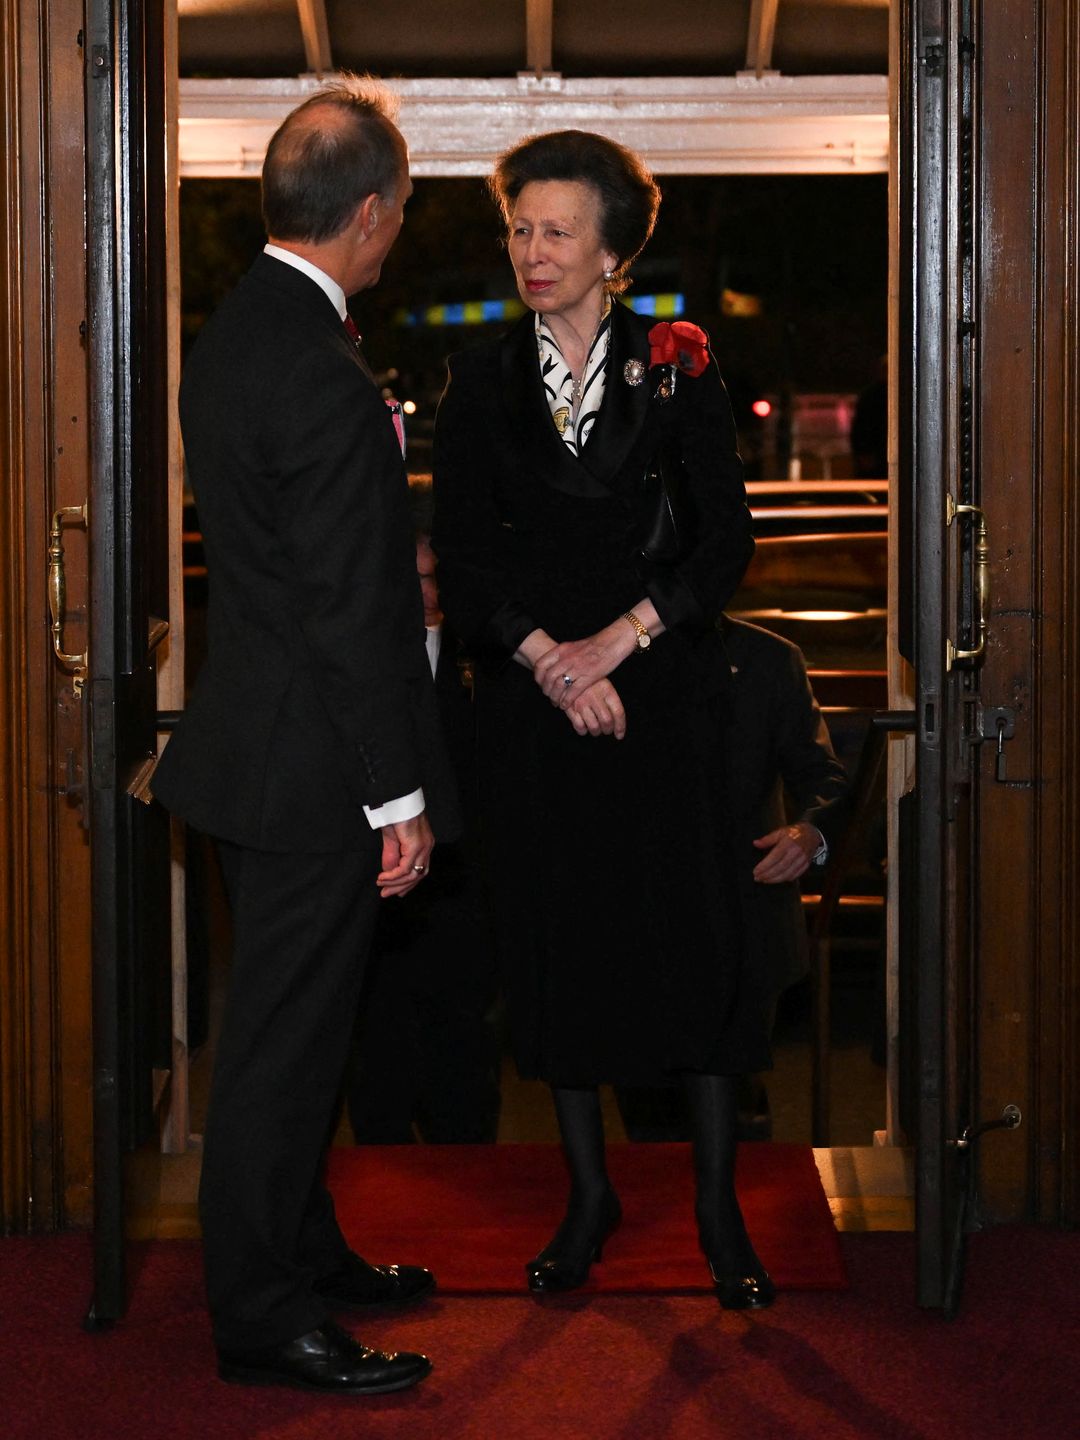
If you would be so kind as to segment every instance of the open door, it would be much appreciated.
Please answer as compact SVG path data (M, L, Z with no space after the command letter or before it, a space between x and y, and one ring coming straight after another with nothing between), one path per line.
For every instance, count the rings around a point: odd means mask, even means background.
M906 1122L916 1141L917 1298L921 1305L952 1311L958 1301L968 1208L974 1183L973 1147L982 1129L1020 1123L1014 1106L982 1128L975 1124L974 818L981 772L976 753L983 742L997 747L999 777L1005 741L1012 737L1015 717L1010 710L983 708L979 688L988 630L989 547L978 487L977 172L977 69L972 0L912 0L900 65L901 161L901 227L901 332L911 340L899 364L901 480L906 487L900 518L901 597L899 646L915 670L916 785L901 811L901 952L906 1004L901 1027L910 1036Z
M912 577L901 613L900 650L915 668L916 785L912 802L901 814L901 853L910 861L901 882L903 960L907 1009L901 1025L912 1035L908 1118L916 1140L917 1299L923 1306L946 1307L957 1291L966 1159L954 1144L968 1105L970 1065L968 1008L970 940L968 896L972 767L963 736L965 706L981 641L971 614L971 526L958 523L957 506L974 505L971 408L973 326L970 188L959 183L970 142L970 60L961 5L952 0L915 0L901 76L902 111L908 110L907 166L902 168L902 208L914 221L901 243L905 325L911 343L900 372L901 419L901 477L910 488L901 518L901 555Z
M170 1065L169 835L167 817L146 802L155 746L157 657L168 628L167 454L168 443L165 326L165 161L164 76L161 7L132 0L87 0L85 41L89 241L87 342L90 352L92 459L89 504L91 595L86 701L93 926L94 1174L94 1287L87 1325L105 1325L123 1313L125 1300L123 1155L149 1136Z

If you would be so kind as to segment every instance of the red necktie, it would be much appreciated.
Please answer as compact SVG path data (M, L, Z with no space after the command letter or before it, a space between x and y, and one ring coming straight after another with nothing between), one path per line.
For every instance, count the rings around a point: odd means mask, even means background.
M344 326L347 333L354 344L359 345L361 341L361 335L354 321L347 312L344 318Z

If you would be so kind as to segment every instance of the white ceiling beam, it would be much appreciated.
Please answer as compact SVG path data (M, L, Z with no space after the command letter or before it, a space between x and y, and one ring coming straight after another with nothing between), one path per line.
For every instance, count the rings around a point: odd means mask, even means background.
M389 82L403 99L399 122L409 146L414 176L479 176L489 174L495 157L527 134L566 128L593 129L640 151L657 174L796 173L854 174L887 171L889 149L888 80L885 76L650 78L564 80L550 74L540 79L414 79ZM269 138L285 115L317 87L313 79L180 80L180 156L182 177L258 177Z
M553 0L526 0L526 71L539 78L553 69Z
M308 71L320 79L334 69L332 57L327 15L324 0L296 0L301 28Z
M779 0L753 0L748 25L746 60L745 69L759 79L771 69Z

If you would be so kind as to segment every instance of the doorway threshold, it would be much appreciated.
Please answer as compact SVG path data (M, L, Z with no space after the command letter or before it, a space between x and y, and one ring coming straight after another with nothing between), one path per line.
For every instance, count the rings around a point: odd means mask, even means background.
M915 1151L907 1146L839 1146L815 1149L814 1156L837 1230L843 1232L890 1231L913 1231L915 1227L914 1191L915 1179Z
M838 1232L909 1231L914 1230L914 1152L910 1148L890 1146L840 1146L814 1149L814 1157ZM196 1148L181 1156L162 1156L148 1147L128 1157L127 1175L129 1206L127 1229L129 1239L194 1239L199 1237L196 1197L202 1153Z

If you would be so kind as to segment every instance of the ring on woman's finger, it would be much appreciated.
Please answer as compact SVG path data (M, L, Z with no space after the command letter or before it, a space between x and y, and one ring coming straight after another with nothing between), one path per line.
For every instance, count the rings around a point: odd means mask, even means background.
M412 868L414 872L421 873L426 872L426 866L423 864L414 864Z
M569 673L565 673L562 677L562 684L567 688L571 687L575 682L574 678Z

